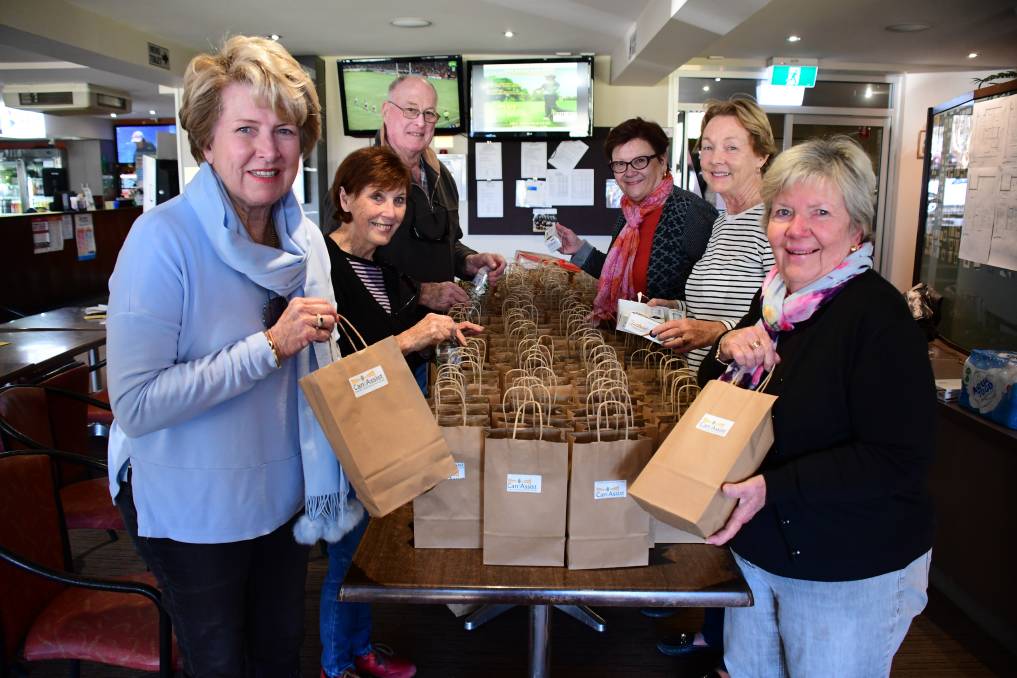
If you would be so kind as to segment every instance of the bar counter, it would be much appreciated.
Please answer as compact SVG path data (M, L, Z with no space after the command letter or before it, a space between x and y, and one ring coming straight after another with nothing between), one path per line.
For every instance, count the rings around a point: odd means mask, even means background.
M33 220L52 218L74 213L43 212L0 217L0 321L8 320L19 315L29 315L50 309L87 302L108 296L108 282L121 247L133 223L142 212L140 207L91 211L96 248L95 259L78 261L76 242L73 238L63 241L63 250L35 254L32 225Z

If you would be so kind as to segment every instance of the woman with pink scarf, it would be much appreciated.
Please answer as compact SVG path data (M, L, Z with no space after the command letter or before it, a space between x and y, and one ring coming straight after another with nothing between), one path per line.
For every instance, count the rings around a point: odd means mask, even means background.
M613 240L606 256L561 223L556 226L562 245L560 251L571 256L571 261L600 281L592 315L598 320L609 319L615 315L618 299L636 300L637 294L668 299L685 299L685 283L694 265L705 252L717 211L703 199L674 185L667 163L668 138L659 124L634 117L611 129L605 144L605 152L616 181L624 194Z

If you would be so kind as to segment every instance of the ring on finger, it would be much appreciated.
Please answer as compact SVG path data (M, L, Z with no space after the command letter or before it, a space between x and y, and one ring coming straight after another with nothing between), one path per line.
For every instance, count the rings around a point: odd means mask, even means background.
M754 350L760 348L763 344L757 339L750 344L750 348Z
M316 314L315 325L316 329L320 330L324 328L324 317L320 314Z

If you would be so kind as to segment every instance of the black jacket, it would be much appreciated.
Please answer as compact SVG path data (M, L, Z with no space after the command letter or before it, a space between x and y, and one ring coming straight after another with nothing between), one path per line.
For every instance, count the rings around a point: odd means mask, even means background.
M331 276L338 312L349 320L361 334L369 346L387 337L396 335L416 324L425 310L419 306L419 285L409 277L401 274L391 266L377 262L382 268L385 287L392 310L391 315L381 307L350 265L350 259L358 259L342 251L331 237L325 239L331 265ZM356 350L341 331L339 345L342 355L348 355ZM419 353L412 353L406 356L411 370L425 360Z
M703 199L675 185L665 203L653 239L647 273L647 294L652 298L684 300L686 281L694 265L702 256L707 246L718 211ZM606 259L606 254L594 249L581 267L594 278L599 278ZM611 243L612 247L625 222L624 215L619 215Z
M933 515L927 480L935 446L936 400L926 341L897 290L871 269L850 281L833 300L795 328L779 336L777 350L781 358L766 391L779 396L772 414L776 441L759 469L766 482L766 505L731 541L732 550L756 565L779 576L822 581L858 580L901 569L933 546ZM714 358L716 347L700 368L700 382L720 375L724 369ZM738 328L755 324L760 314L759 292Z
M452 281L455 277L466 278L465 259L475 251L460 242L463 235L459 221L459 195L453 176L438 160L433 151L428 147L422 157L422 166L427 178L428 192L415 183L411 186L404 218L388 245L378 248L375 255L376 259L387 263L419 282L437 282ZM386 144L383 128L376 138L376 144Z

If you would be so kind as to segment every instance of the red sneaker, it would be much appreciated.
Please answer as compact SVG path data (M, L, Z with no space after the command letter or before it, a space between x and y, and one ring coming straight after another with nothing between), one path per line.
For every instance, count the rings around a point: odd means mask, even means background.
M345 669L337 678L361 678L353 670L349 669ZM326 672L321 668L320 678L330 678Z
M363 677L388 678L412 678L416 673L416 667L408 660L395 656L391 648L384 645L374 644L371 651L365 655L354 657L354 663L357 670Z

